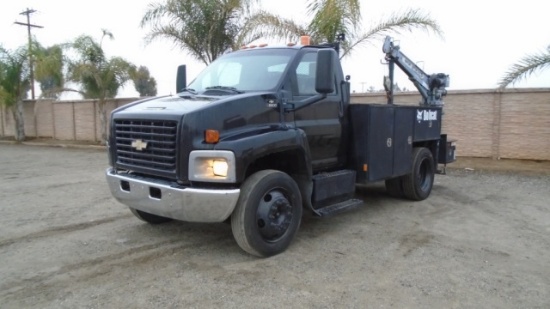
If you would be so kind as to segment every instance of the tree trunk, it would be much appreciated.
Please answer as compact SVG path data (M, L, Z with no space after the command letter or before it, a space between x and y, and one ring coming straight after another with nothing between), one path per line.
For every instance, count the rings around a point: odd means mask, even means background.
M108 138L107 133L107 121L106 108L106 104L105 100L101 99L100 99L98 103L98 110L100 122L100 126L101 144L103 145L107 145Z
M11 108L14 120L15 120L15 139L20 142L25 140L24 119L23 106L23 102L22 100L18 100L15 105Z

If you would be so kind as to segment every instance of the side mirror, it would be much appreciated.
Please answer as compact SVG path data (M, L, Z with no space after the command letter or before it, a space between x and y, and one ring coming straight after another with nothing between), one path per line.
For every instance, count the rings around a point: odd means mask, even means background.
M176 93L180 93L187 86L186 77L186 65L180 65L177 70L176 89Z
M335 49L320 49L317 54L316 73L315 88L318 93L327 95L325 94L333 93L335 85L334 70L334 61L337 57Z

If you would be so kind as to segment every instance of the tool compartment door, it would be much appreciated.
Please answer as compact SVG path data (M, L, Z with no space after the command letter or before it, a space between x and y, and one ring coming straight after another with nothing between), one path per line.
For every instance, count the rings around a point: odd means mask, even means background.
M353 133L352 154L352 161L357 172L357 183L363 183L379 180L391 177L393 173L394 155L394 107L390 105L368 105L358 104L356 105L350 105Z
M442 111L442 107L414 107L416 115L415 114L414 131L414 142L423 141L436 140L440 139Z
M394 142L393 171L392 176L396 177L410 173L412 168L412 150L414 118L414 110L412 109L400 106L395 106L395 117Z

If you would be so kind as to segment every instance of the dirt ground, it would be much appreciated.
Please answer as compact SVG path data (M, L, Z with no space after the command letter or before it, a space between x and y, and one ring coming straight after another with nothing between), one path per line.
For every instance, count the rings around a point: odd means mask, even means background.
M294 242L285 253L266 259L258 259L243 252L232 238L230 226L226 224L197 224L178 222L152 226L137 220L126 207L116 202L110 195L104 176L107 160L105 150L99 147L86 149L0 144L0 277L0 308L9 308L366 308L550 308L550 166L548 162L497 161L461 158L445 175L438 175L430 198L421 202L394 199L387 196L379 183L358 191L358 196L365 200L364 207L326 219L305 218Z

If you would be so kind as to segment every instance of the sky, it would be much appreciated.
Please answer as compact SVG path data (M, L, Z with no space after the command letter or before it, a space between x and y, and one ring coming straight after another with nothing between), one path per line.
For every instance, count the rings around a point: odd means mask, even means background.
M444 1L440 0L396 0L370 1L360 0L362 11L362 29L366 31L391 14L410 8L417 8L428 14L439 23L444 33L444 38L418 30L393 35L404 54L414 61L427 73L444 73L450 75L450 89L491 89L497 87L498 82L510 66L526 55L542 52L550 45L550 35L547 24L548 12L544 1L534 0L485 1L481 0ZM14 24L15 21L26 22L26 17L18 14L28 8L38 11L31 16L31 23L45 27L31 30L33 34L43 46L67 42L85 33L100 39L102 28L113 32L114 40L104 42L103 46L108 56L120 56L137 65L145 65L156 80L159 95L174 93L177 65L187 64L188 81L192 80L205 66L169 42L158 40L146 45L143 39L148 31L139 27L140 21L149 4L160 0L134 0L130 1L102 0L87 1L69 0L20 0L16 1L2 0L0 4L0 44L11 50L27 43L27 27ZM383 65L382 41L374 41L357 49L342 61L344 74L351 75L351 90L357 92L367 91L371 86L381 90L383 77L387 72L387 66ZM308 19L305 0L261 0L261 8L305 24ZM550 69L532 75L522 82L516 83L513 87L550 87ZM130 82L119 93L118 97L132 97L138 95ZM396 80L400 87L415 88L402 73L397 73ZM261 39L271 45L287 44L267 39Z

